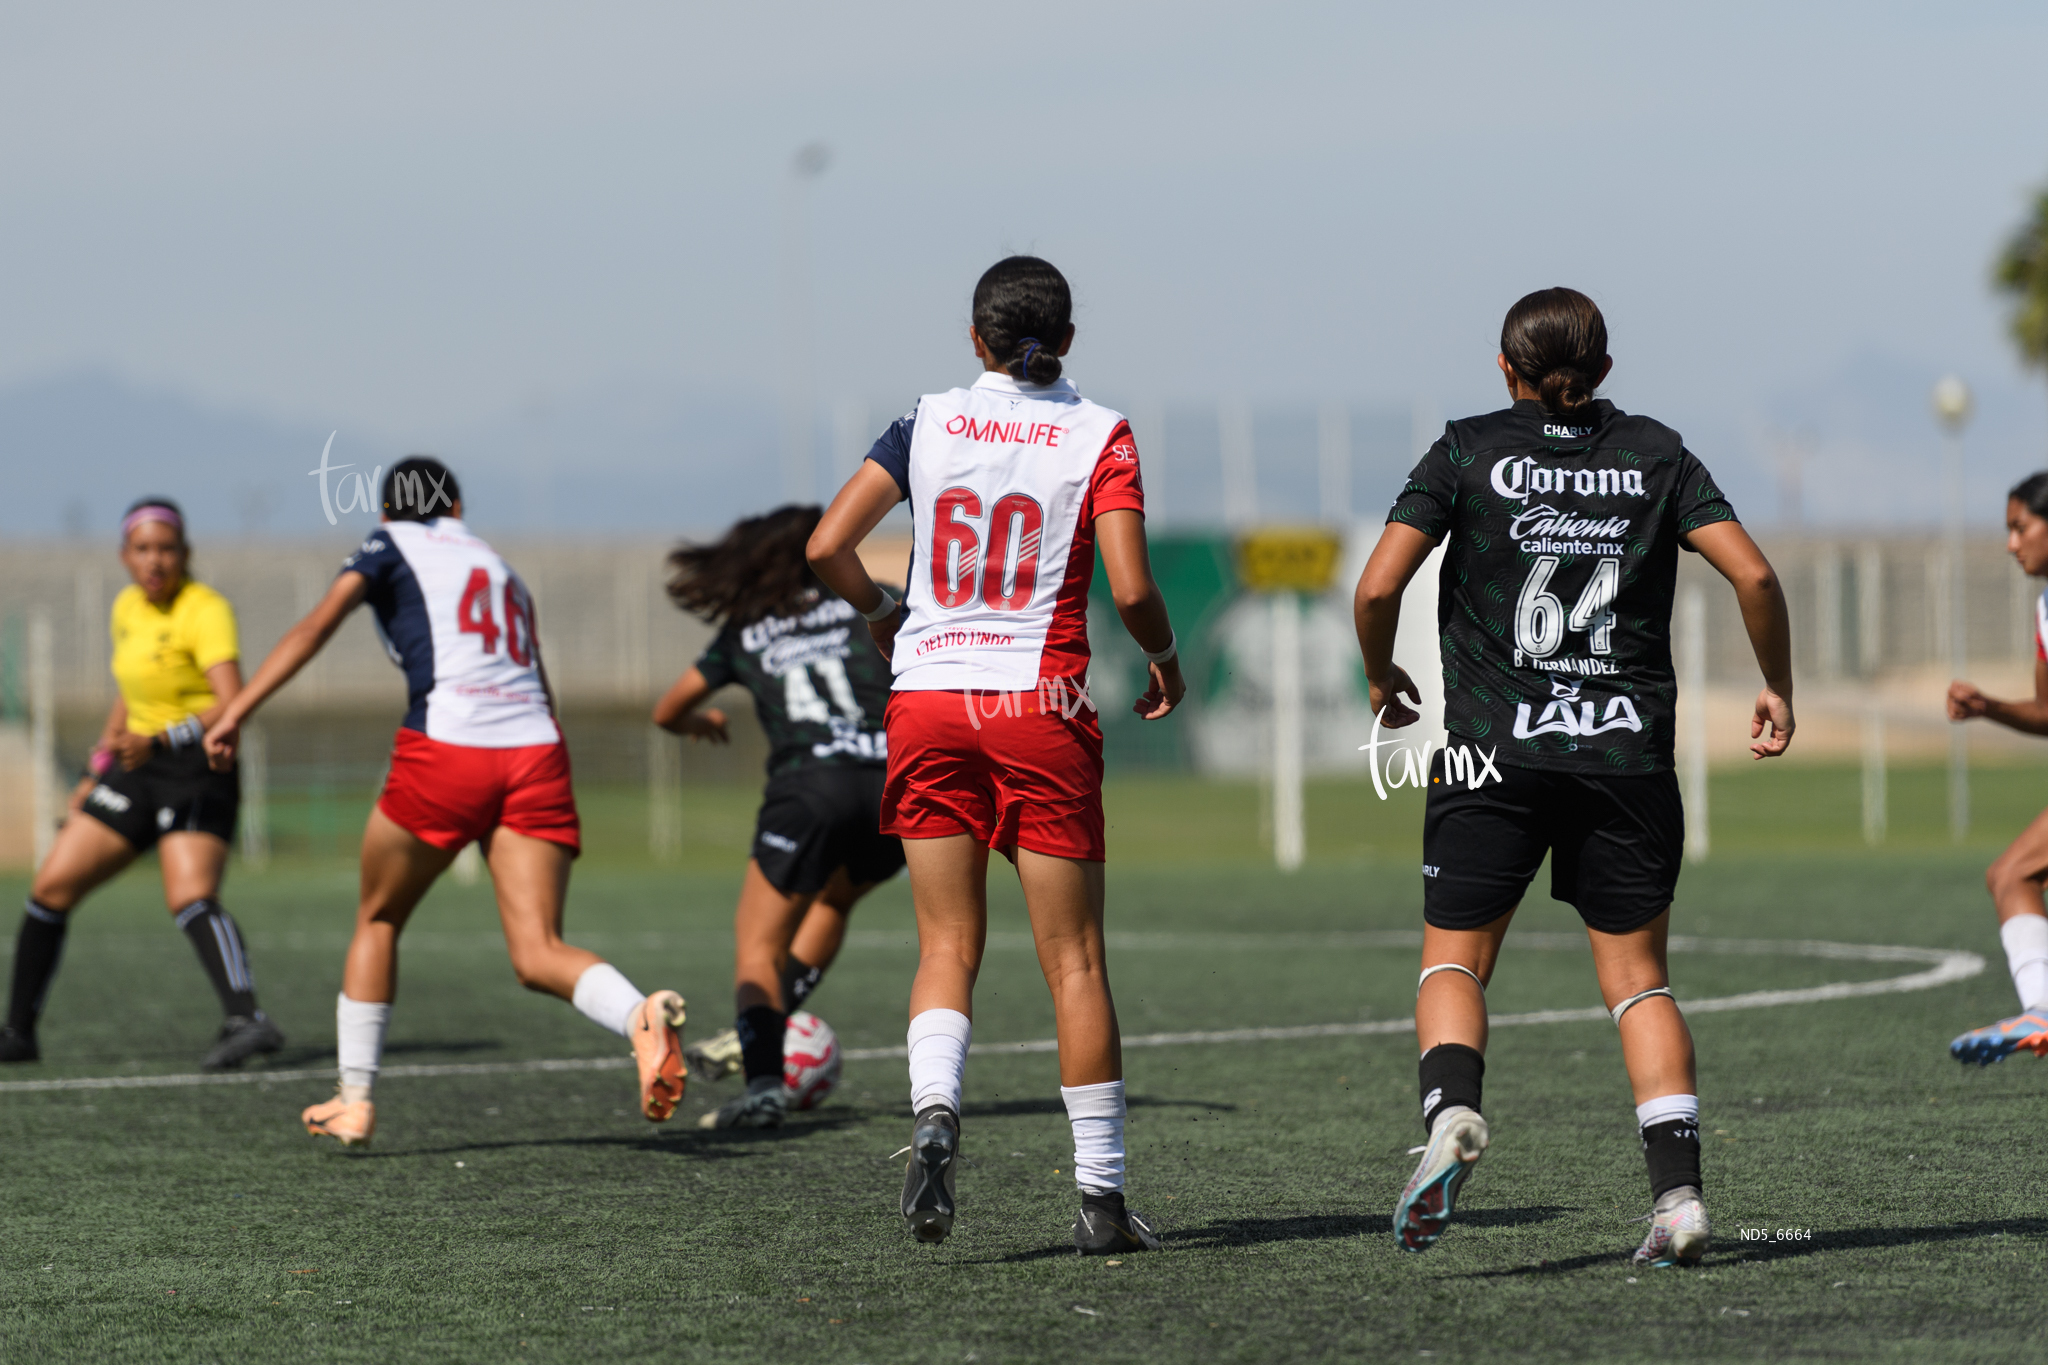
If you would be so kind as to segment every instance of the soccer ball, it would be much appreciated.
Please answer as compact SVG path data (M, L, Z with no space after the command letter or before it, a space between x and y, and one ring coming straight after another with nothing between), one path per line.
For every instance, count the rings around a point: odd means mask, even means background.
M784 1078L790 1109L808 1110L821 1103L836 1087L840 1078L842 1061L838 1039L829 1024L806 1010L789 1015L784 1042Z

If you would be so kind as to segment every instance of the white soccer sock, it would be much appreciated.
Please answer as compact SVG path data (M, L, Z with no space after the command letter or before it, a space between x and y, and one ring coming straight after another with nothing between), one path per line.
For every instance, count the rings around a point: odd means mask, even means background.
M646 997L622 973L608 963L600 962L586 969L579 977L573 990L572 1001L575 1008L589 1019L623 1037L628 1036L631 1016Z
M907 1037L913 1112L920 1112L938 1103L950 1108L956 1115L960 1112L965 1064L973 1027L967 1016L952 1009L933 1009L920 1012L910 1020Z
M1061 1093L1070 1121L1075 1144L1074 1171L1077 1185L1083 1193L1098 1194L1121 1191L1125 1182L1125 1124L1127 1112L1125 1082L1117 1081L1074 1087L1061 1086Z
M351 1103L369 1099L376 1074L380 1067L381 1053L392 1007L390 1003L355 1001L343 993L337 996L337 1030L339 1075L343 1099Z
M2000 925L2000 936L2008 958L2009 970L2023 1010L2033 1010L2048 1006L2048 918L2030 914L2022 914L2006 920Z
M1687 1121L1697 1128L1700 1108L1697 1094L1674 1094L1654 1098L1636 1106L1639 1130L1654 1124L1679 1120Z

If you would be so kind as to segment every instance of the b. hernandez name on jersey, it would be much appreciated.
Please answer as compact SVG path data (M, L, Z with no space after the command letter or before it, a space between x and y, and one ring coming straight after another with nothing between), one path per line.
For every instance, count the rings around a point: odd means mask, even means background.
M363 575L378 637L408 682L409 706L402 725L444 742L483 748L510 748L559 742L560 736L541 676L533 603L527 589L500 556L455 518L383 523L342 566L342 572Z
M1688 531L1735 516L1703 466L1670 428L1598 401L1583 415L1564 423L1526 399L1505 410L1451 424L1418 464L1389 516L1446 544L1438 606L1447 730L1457 739L1501 743L1503 764L1583 772L1655 772L1671 767L1676 685L1670 658L1669 627L1679 550Z

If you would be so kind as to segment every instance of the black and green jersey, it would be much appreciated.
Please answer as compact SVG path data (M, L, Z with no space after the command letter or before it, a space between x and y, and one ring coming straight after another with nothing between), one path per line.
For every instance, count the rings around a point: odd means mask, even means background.
M813 764L885 766L887 757L884 714L892 682L891 667L875 647L864 619L842 599L815 591L815 602L800 613L725 627L695 665L714 688L737 682L749 691L769 745L768 771L771 775Z
M1678 552L1686 531L1737 518L1708 473L1675 432L1651 419L1622 413L1603 399L1569 421L1553 417L1536 401L1522 400L1509 409L1451 423L1410 475L1389 516L1447 544L1441 572L1438 615L1447 731L1458 740L1498 747L1499 761L1523 767L1582 773L1653 773L1671 768L1676 688L1669 641Z

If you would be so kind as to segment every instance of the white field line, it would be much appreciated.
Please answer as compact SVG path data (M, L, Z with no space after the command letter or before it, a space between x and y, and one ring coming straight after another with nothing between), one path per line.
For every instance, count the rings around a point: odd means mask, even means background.
M1905 946L1850 944L1820 941L1726 940L1673 936L1668 944L1672 952L1809 957L1834 960L1924 963L1929 969L1896 977L1683 1001L1687 1014L1756 1009L1925 990L1971 978L1985 971L1986 959L1972 951ZM333 1068L0 1082L0 1093L141 1089L332 1080ZM1403 1019L1126 1036L1123 1047L1158 1047L1412 1033L1413 1019ZM1328 947L1414 947L1421 941L1419 932L1391 931L1380 933L1284 935L1109 935L1111 948L1121 939L1146 939L1148 947L1234 947L1286 938ZM384 1066L380 1079L448 1077L619 1070L633 1066L631 1057L615 1057L482 1063ZM1592 1007L1491 1016L1493 1027L1607 1021L1606 1008ZM1057 1052L1055 1038L972 1045L973 1054L1010 1055ZM1531 933L1516 936L1517 946L1552 950L1584 947L1585 939L1571 933ZM906 1047L844 1049L847 1062L906 1058ZM1029 935L1000 935L1029 943Z

